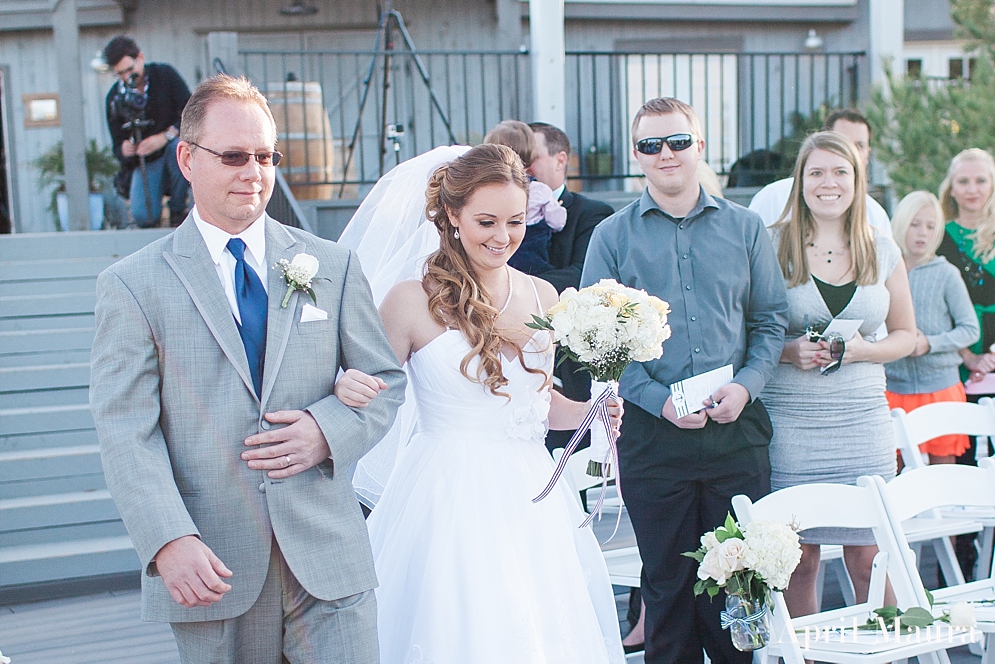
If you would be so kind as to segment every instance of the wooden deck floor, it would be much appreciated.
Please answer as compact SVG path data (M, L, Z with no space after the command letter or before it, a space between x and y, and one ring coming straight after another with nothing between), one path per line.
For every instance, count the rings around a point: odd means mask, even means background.
M140 618L140 590L109 592L81 597L0 607L0 650L16 664L179 664L179 655L168 624L142 622Z

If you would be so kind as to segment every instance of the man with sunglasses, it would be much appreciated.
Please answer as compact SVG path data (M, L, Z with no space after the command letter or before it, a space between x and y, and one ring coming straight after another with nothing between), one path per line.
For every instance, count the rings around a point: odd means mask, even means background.
M866 117L858 110L851 108L836 109L828 115L822 128L826 131L835 131L844 135L853 142L864 164L864 173L870 175L871 129ZM769 184L755 194L749 205L750 209L760 214L766 226L771 226L779 219L784 210L789 198L794 180L790 177ZM866 207L869 223L888 237L892 236L891 224L887 212L869 193L866 197Z
M113 38L105 47L102 55L119 80L113 85L106 98L106 115L115 155L123 168L115 180L121 179L119 188L129 201L133 224L144 228L158 225L164 194L169 196L170 226L178 226L187 215L190 185L180 172L176 159L176 145L180 131L181 113L190 96L189 89L178 72L168 64L145 62L145 57L134 40L124 35ZM144 159L144 169L139 167L140 157Z
M278 664L282 661L369 664L378 662L374 567L366 528L347 470L385 434L404 395L405 379L387 339L361 268L350 251L270 218L264 210L275 187L276 127L265 97L246 80L219 75L200 83L184 110L177 162L192 186L195 207L176 231L106 269L97 279L96 337L92 352L91 406L100 441L106 480L142 563L143 619L171 623L183 663ZM332 395L336 372L352 368L375 377L383 391L359 415Z
M660 360L630 365L620 381L620 394L627 401L619 445L619 474L643 564L642 594L645 605L645 661L649 663L702 662L704 648L712 662L751 662L751 654L737 651L720 625L721 598L693 597L697 564L680 553L697 549L701 535L723 523L736 493L758 498L769 492L771 423L763 406L756 398L772 374L781 356L787 319L787 296L771 242L759 216L736 204L708 195L698 182L697 166L704 148L702 128L691 106L670 97L646 101L632 122L633 153L648 183L640 198L599 224L591 238L581 284L585 286L607 277L657 296L669 302L671 334ZM678 418L669 386L678 381L732 364L734 381L714 391L699 411Z

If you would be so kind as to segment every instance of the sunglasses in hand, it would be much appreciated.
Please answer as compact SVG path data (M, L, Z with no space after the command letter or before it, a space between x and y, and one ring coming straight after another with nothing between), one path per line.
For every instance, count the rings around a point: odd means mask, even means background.
M267 151L255 153L251 153L243 151L230 151L218 152L205 147L190 141L189 144L221 158L221 163L227 166L238 167L245 166L251 158L255 158L259 165L266 167L279 165L283 156L281 152L277 151Z
M659 154L662 150L664 142L672 152L677 152L685 150L691 147L694 142L694 136L689 133L679 133L664 137L651 137L642 139L636 142L635 147L638 152L647 155L654 155Z
M828 375L836 371L840 368L845 352L845 340L841 334L833 332L825 334L811 327L807 327L805 333L809 342L825 342L828 346L830 354L831 362L824 366L820 367L820 374L824 375Z

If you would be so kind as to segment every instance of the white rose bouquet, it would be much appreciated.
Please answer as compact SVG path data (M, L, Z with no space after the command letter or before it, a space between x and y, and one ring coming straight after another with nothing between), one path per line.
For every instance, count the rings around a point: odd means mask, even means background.
M701 536L701 546L695 551L681 554L698 561L697 581L694 588L696 596L706 592L712 597L718 594L720 588L725 588L728 594L741 596L747 599L769 601L770 590L784 591L801 555L798 533L790 526L768 521L756 521L741 529L731 515L727 515L725 525Z
M770 621L770 589L782 591L787 587L789 580L801 557L801 549L797 532L790 526L768 521L756 521L742 528L728 513L725 524L701 537L701 546L695 551L681 554L698 561L697 580L693 590L696 596L706 592L714 599L721 587L726 589L725 610L720 613L720 623L723 629L729 629L733 646L742 651L752 651L765 647L769 642L771 632Z
M566 357L576 361L591 374L593 404L589 413L566 446L556 473L539 500L548 494L570 456L589 428L592 433L590 474L604 479L606 483L612 467L617 467L617 453L615 449L615 434L608 424L607 399L618 397L618 381L627 366L633 361L642 362L659 358L663 351L663 343L672 334L666 318L670 311L666 302L641 290L627 287L606 278L596 284L579 290L570 287L564 291L558 303L549 309L543 317L533 315L533 322L526 324L531 328L551 331ZM592 514L599 514L604 496L604 489ZM591 428L595 419L601 419L603 426Z
M668 303L642 290L626 287L611 279L604 279L594 285L578 290L570 287L564 291L558 303L549 309L544 317L533 316L532 328L551 330L566 355L580 364L598 381L618 381L628 364L633 361L644 362L659 358L663 351L662 346L671 333L667 318L670 311Z

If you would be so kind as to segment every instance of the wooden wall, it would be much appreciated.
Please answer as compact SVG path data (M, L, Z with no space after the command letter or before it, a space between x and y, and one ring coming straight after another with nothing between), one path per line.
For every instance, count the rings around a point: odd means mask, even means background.
M109 74L97 74L88 66L95 53L113 36L125 31L138 41L149 60L173 64L192 87L212 72L207 55L207 34L212 31L236 31L242 48L285 48L371 49L378 18L374 0L310 0L320 11L309 17L283 17L278 11L291 0L131 0L132 11L124 11L124 25L81 29L80 52L84 100L83 109L62 108L62 112L84 113L87 137L105 146L110 142L103 111L104 97L115 79ZM11 107L7 118L12 138L12 154L18 182L15 208L19 213L16 229L24 233L54 230L46 195L38 193L38 174L31 162L61 137L60 128L25 129L21 94L58 91L52 32L44 30L0 32L0 66L9 66ZM417 49L515 49L528 43L527 18L516 19L528 6L519 0L396 0L392 5L404 15ZM811 24L714 21L613 21L610 13L602 20L572 20L567 22L567 49L612 50L634 40L642 42L693 38L706 51L710 40L739 36L743 50L798 51ZM861 50L867 48L866 0L858 0L859 18L849 23L818 23L826 49Z

